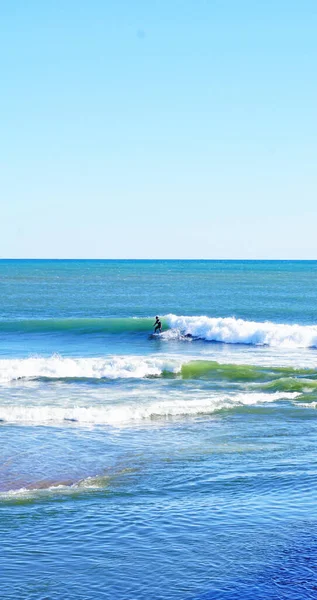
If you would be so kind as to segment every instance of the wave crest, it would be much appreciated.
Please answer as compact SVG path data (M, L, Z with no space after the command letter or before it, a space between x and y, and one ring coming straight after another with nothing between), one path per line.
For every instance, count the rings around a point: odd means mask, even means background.
M275 402L282 399L294 400L301 395L297 392L277 392L273 393L261 392L241 392L233 395L229 394L216 393L196 399L163 399L147 402L123 402L119 404L107 404L102 406L66 407L47 405L27 405L21 406L7 405L1 408L1 416L3 421L12 423L52 425L70 423L85 426L95 425L122 426L129 426L139 422L161 420L208 415L224 410L231 410L241 406L250 407L261 404Z
M155 377L160 376L166 372L173 374L179 372L181 367L179 361L154 357L130 356L115 356L104 358L71 358L55 355L47 358L37 357L33 357L22 359L0 359L0 383L6 383L19 379L103 379L136 378Z

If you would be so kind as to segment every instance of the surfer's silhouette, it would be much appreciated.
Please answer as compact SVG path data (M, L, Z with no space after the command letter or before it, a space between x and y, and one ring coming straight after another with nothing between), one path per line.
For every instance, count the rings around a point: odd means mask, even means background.
M162 325L160 320L158 316L156 316L156 320L153 326L155 329L154 328L154 333L161 333L162 331Z

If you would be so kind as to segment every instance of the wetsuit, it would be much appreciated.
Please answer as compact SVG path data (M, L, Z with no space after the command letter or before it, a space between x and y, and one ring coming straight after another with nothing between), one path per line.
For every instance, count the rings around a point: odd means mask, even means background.
M158 330L161 334L162 324L161 326L161 322L158 318L155 323L155 328L154 332L155 334Z

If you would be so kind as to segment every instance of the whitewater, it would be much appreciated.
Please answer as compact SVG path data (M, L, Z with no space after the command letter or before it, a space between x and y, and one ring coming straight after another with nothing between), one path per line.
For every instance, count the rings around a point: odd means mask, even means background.
M181 336L190 336L208 341L213 341L234 344L267 345L265 346L292 348L308 348L317 346L317 325L294 325L279 323L246 321L242 319L230 318L215 318L204 316L178 316L170 314L165 318L172 330L177 330Z

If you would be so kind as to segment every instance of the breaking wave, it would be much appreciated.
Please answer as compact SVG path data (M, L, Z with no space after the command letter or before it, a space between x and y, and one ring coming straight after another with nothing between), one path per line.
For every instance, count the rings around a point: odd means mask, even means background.
M304 348L317 347L317 325L280 324L267 321L261 322L249 321L233 317L179 316L171 314L162 317L163 332L160 338L164 341L197 339L214 342L220 342L230 344L247 344L251 345L293 348ZM91 334L121 334L150 335L153 331L154 317L130 317L128 318L76 318L54 319L38 319L7 321L0 321L0 333L76 335Z
M204 379L221 381L258 383L262 382L272 386L275 391L286 390L291 391L307 387L312 389L317 387L317 370L306 368L256 366L251 364L232 364L220 363L212 360L190 359L152 355L146 356L132 356L86 357L76 358L54 355L49 357L36 357L9 359L0 359L0 384L5 385L16 380L63 381L80 381L98 382L104 380L159 378ZM291 390L286 387L292 385Z

